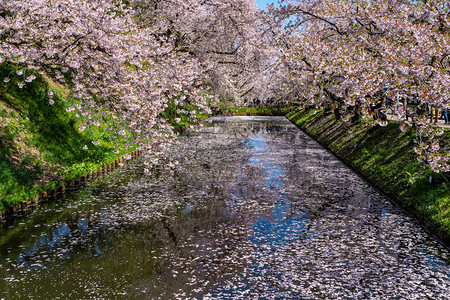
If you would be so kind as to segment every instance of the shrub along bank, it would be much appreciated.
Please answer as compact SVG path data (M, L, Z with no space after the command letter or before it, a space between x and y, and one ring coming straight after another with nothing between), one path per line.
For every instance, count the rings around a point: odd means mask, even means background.
M446 245L450 245L450 173L434 173L426 166L417 161L417 156L413 150L415 135L414 129L410 128L405 132L400 131L398 122L390 121L387 127L374 126L361 122L349 125L339 120L330 112L296 109L286 115L289 120L329 149L374 185L385 193L424 224L428 229L439 237ZM440 146L446 151L450 151L450 130L445 130L444 134L440 139Z

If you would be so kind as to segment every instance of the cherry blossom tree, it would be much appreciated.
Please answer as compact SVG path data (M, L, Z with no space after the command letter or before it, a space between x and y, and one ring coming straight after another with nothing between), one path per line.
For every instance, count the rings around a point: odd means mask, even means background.
M204 77L204 69L191 54L177 51L172 35L161 31L160 25L142 24L135 19L136 13L132 6L126 4L122 1L90 0L36 0L32 1L0 0L0 60L22 67L15 73L2 79L4 83L15 84L21 87L36 78L36 72L53 77L65 83L71 91L71 96L77 99L77 103L66 109L82 117L83 122L78 129L82 131L91 126L107 125L112 133L112 137L125 137L128 145L134 144L145 145L151 155L165 148L161 145L173 135L171 127L161 115L171 101L178 98L191 98L190 108L199 111L208 110L205 100L205 94L199 87ZM52 92L49 89L49 105L53 105Z
M146 21L161 20L160 27L174 35L176 39L175 43L180 51L186 51L200 61L206 68L208 77L205 83L211 88L221 101L228 99L235 101L247 97L256 90L261 80L262 72L273 55L270 51L273 50L264 33L260 17L253 0L208 1L200 0L169 0L165 1L147 0L138 0L134 3L140 8L139 20Z
M176 111L173 121L179 122L183 115L192 118L199 112L209 112L209 104L205 99L229 99L237 101L254 90L272 54L263 34L258 13L252 0L213 1L189 0L138 0L132 1L110 0L35 0L29 1L11 0L0 0L0 12L1 60L21 67L17 73L3 78L4 83L22 86L36 78L36 72L61 80L68 88L75 103L66 110L80 116L79 130L83 131L92 126L108 125L113 140L127 140L129 144L147 145L149 153L163 153L162 143L169 141L174 134L164 112L169 109ZM52 91L49 89L49 105L53 105Z
M286 1L278 8L271 6L267 18L283 28L279 35L280 60L278 77L286 92L306 102L335 108L336 114L345 121L349 121L356 115L373 121L374 124L383 126L387 124L384 114L388 108L386 100L391 101L390 105L397 113L394 118L403 122L401 129L406 130L407 126L415 125L418 137L416 151L419 155L418 160L427 162L435 172L450 170L449 153L441 153L435 137L443 134L442 129L434 127L424 113L428 107L449 108L450 91L448 66L449 62L449 1L410 1L398 0L366 1L362 0L350 1L299 1ZM407 99L414 99L419 103L415 110L406 106ZM407 114L413 116L413 122L406 120Z
M207 112L213 102L230 100L239 102L242 98L257 95L280 97L335 109L336 115L346 122L361 116L380 126L386 126L385 112L389 108L397 112L393 117L403 122L402 130L414 125L418 135L416 151L421 161L425 161L436 171L449 171L449 154L440 152L435 137L442 134L442 130L433 126L424 113L427 107L448 108L450 92L449 61L449 2L444 0L422 1L392 0L369 1L363 0L303 0L281 1L280 7L269 6L267 14L256 10L253 0L136 0L132 1L110 0L0 0L0 61L18 66L17 71L2 79L4 84L17 84L19 89L37 77L37 73L63 81L76 101L66 109L80 116L80 130L106 123L118 145L120 139L146 147L149 154L163 153L164 145L174 134L168 121L179 122L182 118L195 117L198 112ZM418 106L413 110L406 105L406 99L416 99ZM55 103L49 89L49 106ZM412 121L407 120L406 115L414 116ZM168 118L167 110L175 112ZM155 157L147 163L157 162Z

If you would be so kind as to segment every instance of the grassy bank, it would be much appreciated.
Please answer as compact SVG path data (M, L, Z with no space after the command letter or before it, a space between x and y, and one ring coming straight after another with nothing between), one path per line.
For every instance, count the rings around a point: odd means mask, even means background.
M48 190L55 188L66 181L78 178L112 161L124 153L113 154L109 136L101 126L96 131L86 130L82 132L78 131L79 119L74 116L74 112L67 112L66 108L74 105L74 101L64 91L64 87L60 86L47 77L35 73L36 80L26 83L21 89L18 85L22 79L15 75L18 67L3 63L0 67L0 120L0 211ZM53 106L49 102L48 90L53 90ZM11 77L11 81L7 83L2 82L4 77ZM93 140L101 142L97 147L92 144ZM87 144L88 150L82 149ZM31 70L24 70L29 74Z
M227 107L224 109L215 114L221 115L226 114L245 116L284 116L294 108L283 107L277 108L260 108L240 107Z
M415 134L413 129L409 129L405 132L400 131L398 122L391 122L385 127L373 127L363 121L352 125L345 124L335 119L334 114L318 111L297 109L287 114L288 118L299 127L328 148L372 183L389 196L410 213L448 245L450 245L450 173L434 173L427 167L417 161L417 156L413 151ZM445 151L450 151L450 131L446 130L440 140L441 146Z
M108 165L124 154L133 151L137 147L129 148L117 154L113 153L113 145L105 124L101 124L93 130L87 129L80 132L78 128L85 121L83 116L77 117L76 112L69 109L78 103L63 86L57 83L49 76L42 76L37 72L6 63L0 64L0 212L43 193L54 189L65 183L89 174L103 166ZM161 117L167 120L177 132L184 132L191 125L209 116L198 113L192 118L190 112L196 108L187 104L183 107L175 105L173 101L169 101L167 109L161 113ZM35 81L24 83L25 75L17 75L21 73L36 76ZM189 113L177 113L182 108ZM53 92L52 101L50 101L49 91ZM124 138L117 136L121 142L126 142ZM6 83L3 78L10 78ZM99 143L96 147L94 141Z

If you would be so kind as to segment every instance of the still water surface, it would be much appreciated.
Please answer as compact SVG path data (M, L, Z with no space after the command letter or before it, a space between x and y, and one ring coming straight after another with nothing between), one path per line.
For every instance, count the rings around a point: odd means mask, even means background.
M450 299L449 252L397 208L319 145L297 129L284 118L227 117L206 124L199 133L180 138L171 156L181 162L174 171L155 170L150 177L143 174L143 162L138 160L105 178L38 211L30 217L0 230L0 299L172 299L179 298L252 299Z

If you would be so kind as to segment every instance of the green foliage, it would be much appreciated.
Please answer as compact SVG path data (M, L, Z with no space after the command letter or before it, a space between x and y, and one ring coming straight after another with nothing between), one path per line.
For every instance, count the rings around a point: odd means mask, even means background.
M407 171L405 171L406 178L406 182L408 187L412 187L415 186L416 182L418 178L418 173L411 173Z
M198 112L198 108L190 104L188 100L183 101L183 106L175 104L175 99L179 101L183 94L178 95L180 96L175 97L168 103L168 107L163 111L161 116L165 119L172 125L175 132L182 133L187 129L189 125L197 123L206 118L210 116L208 115ZM195 112L195 116L190 114L191 110ZM180 110L189 112L187 113L179 113Z
M382 148L380 149L379 150L378 155L382 160L386 159L386 158L388 154L386 149Z

